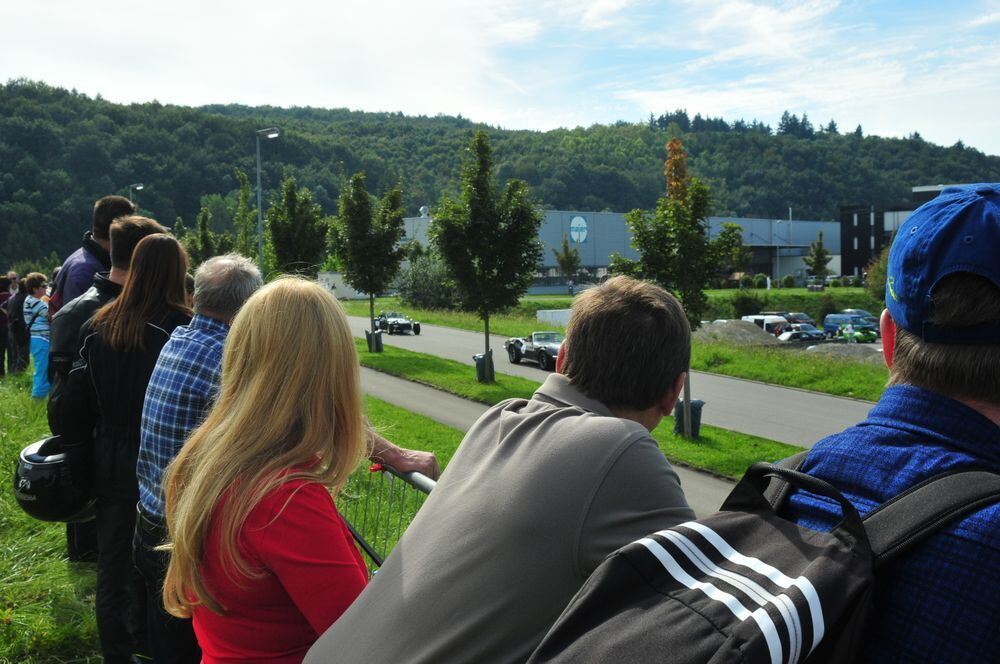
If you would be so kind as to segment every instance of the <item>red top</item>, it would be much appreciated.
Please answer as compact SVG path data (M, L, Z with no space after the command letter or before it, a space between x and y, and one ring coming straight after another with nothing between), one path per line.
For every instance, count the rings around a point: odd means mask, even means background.
M310 646L350 605L367 584L367 568L328 490L318 483L296 480L285 483L270 493L251 511L238 539L240 549L247 561L264 572L263 578L232 581L222 567L219 551L220 537L214 530L209 535L201 569L206 586L227 612L221 616L202 606L193 609L193 626L203 653L203 662L280 663L301 662Z

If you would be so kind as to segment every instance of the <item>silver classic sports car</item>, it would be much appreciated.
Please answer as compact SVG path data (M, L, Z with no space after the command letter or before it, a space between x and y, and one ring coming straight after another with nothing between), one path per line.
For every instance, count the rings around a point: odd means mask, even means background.
M507 339L504 343L510 362L516 364L524 360L536 361L540 368L547 371L554 369L557 355L564 337L562 333L556 332L533 332L530 337Z
M400 313L393 311L388 312L380 312L375 319L375 324L377 328L391 335L404 332L411 332L415 335L419 335L421 330L420 323L414 321L410 318Z

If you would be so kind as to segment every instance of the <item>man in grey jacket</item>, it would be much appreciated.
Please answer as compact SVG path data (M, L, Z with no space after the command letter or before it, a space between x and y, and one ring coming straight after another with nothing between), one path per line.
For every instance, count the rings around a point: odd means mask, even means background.
M680 303L662 288L626 277L616 277L576 298L557 374L551 374L530 400L512 399L493 406L473 425L424 506L366 590L310 650L306 662L505 662L525 661L577 590L606 555L637 538L694 518L675 473L649 433L671 412L690 364L690 328Z

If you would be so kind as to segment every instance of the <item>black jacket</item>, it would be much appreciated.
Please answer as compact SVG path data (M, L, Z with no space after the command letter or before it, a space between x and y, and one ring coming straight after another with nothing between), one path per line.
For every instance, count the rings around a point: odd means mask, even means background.
M118 296L123 287L109 280L106 273L96 273L91 287L81 295L67 304L56 313L51 322L48 373L51 385L51 390L48 405L49 422L54 431L53 415L58 409L67 378L74 362L79 356L78 336L83 325L98 309Z
M50 423L53 433L61 434L71 441L86 441L92 437L94 442L94 485L96 496L138 500L136 466L140 435L140 424L146 388L162 347L176 326L190 323L190 317L174 311L163 319L146 325L143 348L122 352L110 348L92 328L92 320L86 321L80 332L80 355L74 364L54 413L50 413Z

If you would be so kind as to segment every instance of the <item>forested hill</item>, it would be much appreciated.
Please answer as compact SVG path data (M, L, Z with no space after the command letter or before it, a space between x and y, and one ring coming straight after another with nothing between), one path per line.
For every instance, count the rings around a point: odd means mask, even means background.
M30 81L14 81L0 87L0 269L18 259L43 257L54 251L63 257L78 245L94 199L110 193L126 194L130 183L146 184L137 197L143 212L171 225L179 215L190 228L202 205L211 209L216 230L227 228L237 189L235 167L254 177L256 129L278 124L284 133L275 140L262 140L263 183L266 194L275 191L283 175L291 175L311 190L326 213L333 214L343 177L359 170L366 172L370 190L378 192L399 181L403 184L408 212L436 203L442 193L456 188L460 154L476 124L461 117L415 117L334 109L215 106L192 108L151 103L123 105ZM670 112L647 121L538 132L490 128L500 178L525 178L539 204L547 208L620 211L651 206L663 190L664 142L679 132L690 155L689 170L711 184L715 215L784 217L791 205L797 218L835 218L839 204L851 202L885 204L906 203L912 185L948 182L1000 181L1000 159L959 144L947 148L927 143L915 134L906 139L885 139L856 132L838 133L833 123L816 130L806 117L785 116L777 128Z

